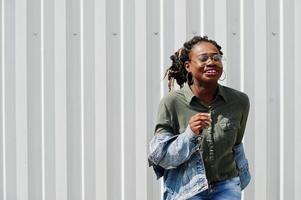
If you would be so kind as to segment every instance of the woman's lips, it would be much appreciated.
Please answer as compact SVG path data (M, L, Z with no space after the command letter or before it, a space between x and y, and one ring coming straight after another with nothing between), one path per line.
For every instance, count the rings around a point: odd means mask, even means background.
M218 71L214 69L208 69L210 70L206 70L205 73L207 75L211 75L209 76L216 75L218 74Z

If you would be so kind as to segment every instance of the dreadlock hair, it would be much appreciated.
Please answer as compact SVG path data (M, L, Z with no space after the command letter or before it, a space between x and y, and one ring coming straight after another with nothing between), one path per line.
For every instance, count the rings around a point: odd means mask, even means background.
M195 45L200 43L203 42L207 42L213 44L218 50L221 55L223 55L223 53L221 50L221 46L216 43L216 41L210 39L209 40L207 36L200 37L202 36L194 36L193 38L188 41L184 43L183 47L179 49L179 50L169 57L172 61L172 65L166 70L164 78L167 76L168 80L168 87L170 92L173 88L174 84L174 80L176 80L177 84L182 88L184 83L186 82L190 85L193 83L192 78L190 73L188 73L185 67L185 62L190 60L189 59L189 54L191 50Z

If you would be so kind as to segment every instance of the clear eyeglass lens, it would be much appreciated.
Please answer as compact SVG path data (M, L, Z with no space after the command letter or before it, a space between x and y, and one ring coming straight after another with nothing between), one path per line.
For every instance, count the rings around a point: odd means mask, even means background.
M200 61L202 62L206 62L209 58L209 56L207 55L201 55L199 58Z
M212 56L211 57L207 55L201 55L199 58L199 59L201 62L205 62L208 61L209 57L210 58L214 61L221 61L221 57L222 58L220 54L216 54Z
M215 61L221 61L221 55L219 54L214 54L216 55L212 56L212 59Z

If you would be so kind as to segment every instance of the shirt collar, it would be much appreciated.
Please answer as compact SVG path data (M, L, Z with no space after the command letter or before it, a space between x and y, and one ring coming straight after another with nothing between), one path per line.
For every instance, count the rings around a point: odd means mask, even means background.
M192 91L188 84L186 82L183 87L184 93L184 95L188 103L191 103L192 100L195 96ZM218 85L218 89L217 96L221 96L224 100L226 102L227 102L227 98L226 93L223 86L219 84Z
M224 100L226 103L228 101L227 98L226 92L224 88L225 87L219 84L218 85L218 94L217 95L221 96Z
M185 83L183 87L184 95L188 103L190 103L192 100L194 96L195 98L195 96L187 83Z

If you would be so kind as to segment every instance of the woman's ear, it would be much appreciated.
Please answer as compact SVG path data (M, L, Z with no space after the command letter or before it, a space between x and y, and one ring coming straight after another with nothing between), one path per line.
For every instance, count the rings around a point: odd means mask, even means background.
M184 65L186 70L189 72L190 72L190 68L189 61L185 61Z

